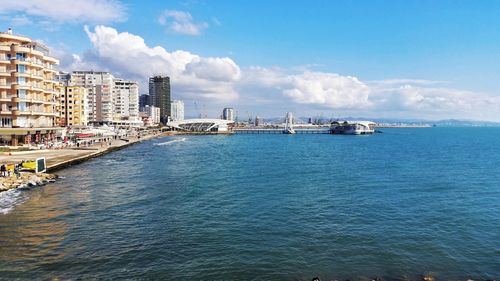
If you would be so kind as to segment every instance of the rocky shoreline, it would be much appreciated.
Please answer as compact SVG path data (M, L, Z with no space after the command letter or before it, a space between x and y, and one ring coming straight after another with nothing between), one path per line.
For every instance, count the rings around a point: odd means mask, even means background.
M18 178L14 174L10 177L6 177L0 178L0 192L18 188L25 188L44 185L48 183L55 182L58 176L54 174L42 173L37 174L33 173L26 172L22 172Z

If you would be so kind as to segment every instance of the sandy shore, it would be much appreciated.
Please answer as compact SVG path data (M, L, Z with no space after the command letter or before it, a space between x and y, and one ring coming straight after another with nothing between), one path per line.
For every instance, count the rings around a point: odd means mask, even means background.
M47 173L35 175L42 179L48 178L53 179L57 176L50 174L60 169L83 162L89 159L103 155L113 151L118 150L137 143L151 139L164 136L172 135L172 132L166 132L142 136L139 138L135 136L129 137L125 140L121 139L111 141L111 145L98 143L92 146L76 148L77 147L53 150L37 150L26 152L21 152L5 153L0 156L0 164L12 163L16 164L22 161L33 160L42 157L46 157L47 169ZM0 192L14 188L25 186L33 182L35 173L23 173L18 180L14 175L10 177L0 178Z

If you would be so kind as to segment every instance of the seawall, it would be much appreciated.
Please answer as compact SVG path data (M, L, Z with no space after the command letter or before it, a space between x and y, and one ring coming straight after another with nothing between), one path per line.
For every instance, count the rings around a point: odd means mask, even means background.
M47 173L53 173L60 170L70 166L78 164L97 157L116 151L123 149L132 145L140 143L155 138L172 135L174 134L170 132L165 133L157 133L159 134L145 136L135 140L129 140L128 142L118 145L111 146L101 150L97 150L96 152L81 156L62 161L52 164L47 166Z

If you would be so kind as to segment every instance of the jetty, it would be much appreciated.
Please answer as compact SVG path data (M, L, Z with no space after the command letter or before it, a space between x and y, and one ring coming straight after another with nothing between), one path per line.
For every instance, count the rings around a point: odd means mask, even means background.
M278 129L256 128L236 128L231 131L236 134L284 134L284 129L280 128ZM305 129L294 128L295 134L330 134L332 133L330 128L303 128Z

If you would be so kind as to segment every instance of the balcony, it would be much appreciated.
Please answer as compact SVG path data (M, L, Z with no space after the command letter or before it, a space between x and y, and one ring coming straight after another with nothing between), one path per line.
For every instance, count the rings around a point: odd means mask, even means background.
M29 53L31 52L31 48L30 47L21 45L13 44L11 46L11 52L16 53Z
M58 64L60 62L57 59L49 56L44 56L44 60L50 63L54 64Z
M37 111L29 111L30 115L41 116L58 116L58 113L53 112Z
M0 77L10 77L11 75L11 73L12 71L8 69L4 69L6 70L0 70Z
M30 74L28 72L24 72L12 71L11 73L12 77L16 78L17 77L23 77L30 78Z
M10 44L0 44L0 51L3 52L9 52L11 51Z
M31 90L37 92L42 92L44 91L42 85L34 84L32 84Z
M51 73L59 73L57 72L59 71L54 68L49 68L45 66L44 67L44 72Z
M42 62L38 61L33 61L32 59L30 66L35 68L42 69L44 68L44 64Z
M35 80L39 80L41 81L45 80L45 79L42 74L34 72L30 72L30 78Z
M56 84L59 82L52 79L46 79L45 77L44 82L47 83Z
M27 59L23 58L18 58L15 57L11 58L11 62L12 61L15 63L13 64L24 65L30 65L30 63Z

